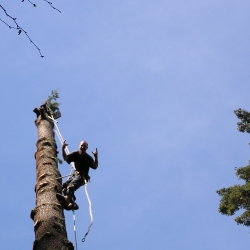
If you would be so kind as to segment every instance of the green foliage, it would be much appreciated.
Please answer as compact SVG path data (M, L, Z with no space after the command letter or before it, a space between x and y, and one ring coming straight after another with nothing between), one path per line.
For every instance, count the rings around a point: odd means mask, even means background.
M248 181L247 183L241 186L239 185L235 185L232 187L227 188L223 188L217 191L217 192L222 198L220 202L219 211L221 213L230 216L235 214L235 212L241 209L245 209L246 211L250 211L250 184ZM250 222L249 220L249 224L250 226Z
M250 226L250 211L245 211L244 213L236 218L235 217L235 221L238 223L236 224L243 224L245 226Z
M246 182L250 182L250 165L248 165L249 166L239 168L237 169L236 174L237 175L239 179L245 180ZM250 164L250 162L248 163Z
M59 105L61 104L56 101L59 97L58 89L56 90L52 90L51 94L48 98L46 102L47 109L50 114L52 115L56 113L58 110L59 112Z
M238 118L242 121L237 123L238 129L239 131L244 133L245 132L250 133L250 112L246 112L248 111L241 109L237 109L239 110L235 110L234 113L236 114L237 118Z
M243 213L239 216L235 218L236 224L241 224L245 226L250 226L250 161L249 164L244 167L236 168L236 176L241 180L245 182L243 185L236 185L226 188L221 189L216 191L221 197L219 208L219 213L230 216L234 215L237 210L244 209ZM245 132L250 133L250 113L245 110L239 109L234 111L236 115L241 121L237 123L239 132Z
M60 158L56 157L53 158L55 159L57 163L62 164L63 162Z

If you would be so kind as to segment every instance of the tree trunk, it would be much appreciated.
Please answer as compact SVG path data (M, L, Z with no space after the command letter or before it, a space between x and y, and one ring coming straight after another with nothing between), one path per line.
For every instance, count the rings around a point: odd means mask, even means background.
M31 217L34 222L35 240L33 244L33 250L73 250L74 248L73 244L67 239L67 235L63 208L56 198L56 193L62 193L62 179L55 179L62 176L61 175L58 169L56 157L57 157L57 146L54 138L53 123L48 117L45 111L45 105L41 105L40 110L36 109L33 111L38 115L35 123L38 129L38 140L36 144L37 150L35 154L36 162L36 183L35 187L36 197L36 207L31 212Z

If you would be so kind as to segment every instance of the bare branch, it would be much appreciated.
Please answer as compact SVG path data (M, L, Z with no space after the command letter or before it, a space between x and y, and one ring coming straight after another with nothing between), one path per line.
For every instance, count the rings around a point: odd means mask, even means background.
M36 7L36 4L35 4L29 0L27 1L29 2L34 6L32 7ZM21 1L24 2L24 0Z
M46 2L54 9L61 13L61 11L53 6L52 4L53 3L46 0L43 0Z
M47 0L42 0L48 3L51 7L61 13L61 11L53 6L52 2L50 2ZM36 7L36 4L35 4L29 0L27 1L30 3L35 7ZM24 0L21 1L24 2Z
M4 21L0 18L0 21L4 23L5 25L6 23L6 27L7 25L10 29L14 28L12 29L18 29L15 27L11 26Z
M33 5L33 7L36 7L36 4L35 4L29 0L27 1ZM21 1L24 2L24 0Z
M0 5L0 7L4 12L7 17L11 19L13 19L11 20L15 23L16 27L13 27L9 25L1 19L0 20L5 24L11 29L13 28L14 29L18 30L18 34L19 36L22 32L25 33L25 34L28 38L31 43L35 46L39 53L42 58L44 57L41 52L39 47L33 42L27 32L20 26L19 25L16 21L16 18L14 18L8 14L6 10L4 9L2 5Z
M4 12L7 17L11 19L15 23L16 27L14 27L10 25L0 18L1 23L2 22L11 29L15 29L18 30L18 35L19 35L23 32L24 32L26 36L27 36L29 40L37 49L41 57L44 57L41 53L40 49L31 39L27 32L16 22L16 18L14 18L8 14L6 10L4 9L2 5L0 5L0 7ZM50 2L47 0L42 0L48 3L54 10L56 10L61 13L61 11L53 6L52 2ZM34 7L38 6L31 1L32 0L27 0L29 3L33 5L33 7ZM24 0L21 1L24 2Z

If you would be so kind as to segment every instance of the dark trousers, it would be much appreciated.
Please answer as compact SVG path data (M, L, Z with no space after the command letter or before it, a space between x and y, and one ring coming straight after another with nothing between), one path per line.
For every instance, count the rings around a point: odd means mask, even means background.
M70 196L75 198L74 193L77 189L85 184L83 177L80 175L76 175L74 176L66 181L66 182L63 183L63 188L64 188L68 189L65 191L65 195L70 195Z

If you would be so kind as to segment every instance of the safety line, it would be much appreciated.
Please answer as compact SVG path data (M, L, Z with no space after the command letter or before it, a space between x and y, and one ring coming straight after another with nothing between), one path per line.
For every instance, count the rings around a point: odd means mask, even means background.
M62 145L63 145L63 141L64 141L59 129L57 125L57 121L55 119L52 119L56 128L57 129L54 129ZM76 229L75 216L75 212L76 211L72 210L73 214L74 229L74 233L75 239L76 250L78 250L77 244ZM65 177L69 176L68 177L69 180L70 176L72 176L72 170L75 169L74 164L73 162L71 165L72 166L71 171L69 175L65 176ZM65 150L68 155L69 151L67 147L66 146L66 150ZM51 117L53 118L53 116Z
M76 250L78 250L77 245L76 231L76 221L75 212L76 211L72 210L73 211L73 215L74 227L75 243L76 243Z
M58 125L57 127L57 122L56 120L52 120L54 121L54 124L56 128L55 130L58 137L62 145L63 145L64 140L61 134ZM72 171L76 169L75 168L73 161L71 164L71 166L72 168L69 175L72 175ZM69 154L69 151L67 145L65 148L66 153ZM69 176L68 179L70 178Z
M93 223L92 207L92 205L88 194L87 187L87 181L85 180L84 179L85 183L85 193L88 200L89 205L89 209L90 217L91 221L87 231L84 236L82 240L82 242L84 242L88 234Z

